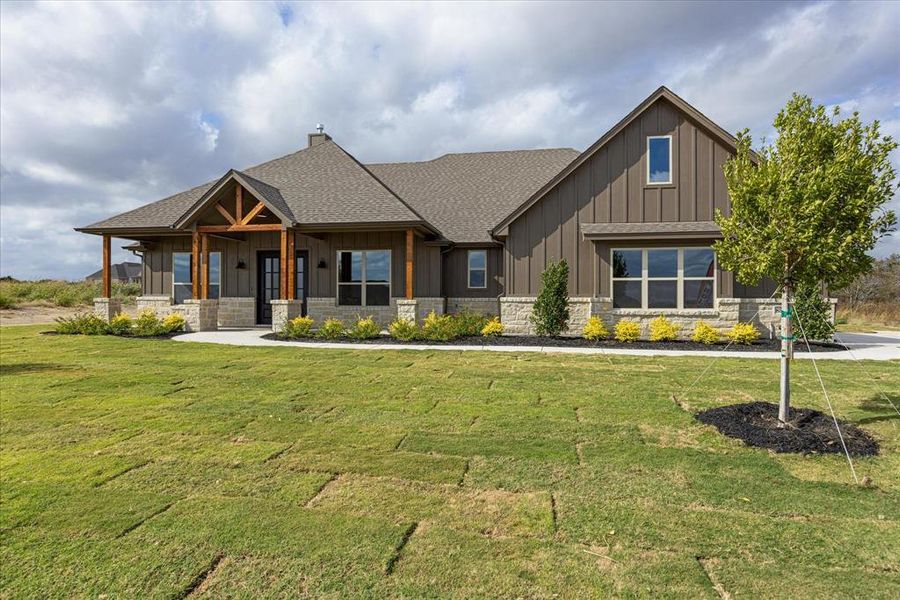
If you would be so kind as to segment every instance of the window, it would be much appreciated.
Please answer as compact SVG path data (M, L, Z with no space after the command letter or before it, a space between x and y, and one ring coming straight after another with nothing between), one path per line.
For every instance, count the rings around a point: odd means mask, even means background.
M671 152L672 136L652 136L647 138L647 180L648 184L668 184L672 183L672 156Z
M387 306L390 302L390 285L391 253L387 250L375 250L371 251L338 251L338 304L354 306Z
M209 252L209 288L207 294L207 299L218 299L220 295L221 269L221 252Z
M612 251L612 291L614 308L672 309L713 308L715 293L715 257L711 248L692 248L628 249L616 249Z
M181 304L186 300L192 298L192 257L191 253L183 252L173 252L173 298L175 304Z
M468 288L486 288L487 277L486 276L486 266L487 250L468 250Z

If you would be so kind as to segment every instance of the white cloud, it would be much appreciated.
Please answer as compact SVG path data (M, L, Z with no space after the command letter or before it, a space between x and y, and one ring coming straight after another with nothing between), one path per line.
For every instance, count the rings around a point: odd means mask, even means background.
M80 277L96 269L100 242L70 229L215 178L230 167L240 168L298 148L318 121L361 161L422 160L453 151L559 146L586 147L659 84L667 84L730 131L749 126L757 137L771 134L771 119L793 90L809 93L818 101L860 110L865 120L881 119L884 132L900 135L900 84L897 67L900 6L893 3L518 3L391 3L99 3L0 3L0 272L20 276ZM900 251L895 239L879 245L879 252ZM285 6L293 13L285 26L282 19ZM34 247L46 250L36 261Z

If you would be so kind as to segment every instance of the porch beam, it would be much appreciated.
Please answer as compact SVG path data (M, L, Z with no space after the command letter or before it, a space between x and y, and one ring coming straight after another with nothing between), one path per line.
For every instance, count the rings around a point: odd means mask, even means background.
M111 236L106 234L102 235L102 298L111 298Z
M191 270L192 292L192 298L196 300L200 298L200 271L199 267L200 263L200 238L201 234L199 230L194 230L192 234L192 251Z
M225 207L221 205L218 201L215 205L216 210L232 225L236 224L235 218L229 213Z
M201 265L202 269L201 284L202 282L201 299L208 299L210 269L209 260L209 239L208 234L202 232L201 237L202 261Z
M242 192L243 190L242 186L238 183L235 190L235 219L237 223L241 223L243 219L243 196Z
M262 202L258 202L254 207L246 216L240 223L242 225L246 225L258 214L266 207Z
M285 229L287 237L287 259L286 282L287 300L296 300L295 294L296 284L295 278L296 274L296 263L295 236L293 231Z
M201 225L197 227L198 231L206 233L223 233L242 232L265 231L278 231L282 229L283 225L275 223L270 224L246 224L224 225Z
M280 246L280 256L279 281L280 299L285 300L290 299L288 298L287 281L287 256L288 238L286 229L281 229Z
M406 265L406 284L405 295L406 299L413 299L414 277L414 230L410 228L406 230L406 247L405 251Z

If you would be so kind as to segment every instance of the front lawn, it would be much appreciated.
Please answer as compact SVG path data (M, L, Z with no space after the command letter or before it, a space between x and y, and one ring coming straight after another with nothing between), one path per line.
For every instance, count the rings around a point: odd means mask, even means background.
M858 474L871 480L870 488L853 486L844 456L777 455L744 446L695 421L690 411L737 402L777 399L778 361L720 359L694 390L682 393L711 359L467 352L367 351L285 348L244 348L122 338L39 335L44 326L0 328L2 383L0 458L0 597L403 597L735 597L898 597L900 581L900 418L876 392L880 386L900 405L900 363L827 362L819 365L839 415L875 435L883 454L855 461ZM793 363L795 405L827 410L809 360Z

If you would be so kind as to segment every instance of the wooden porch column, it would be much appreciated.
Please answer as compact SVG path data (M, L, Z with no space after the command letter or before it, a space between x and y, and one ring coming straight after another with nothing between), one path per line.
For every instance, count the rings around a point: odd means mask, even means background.
M281 230L280 257L280 277L279 281L280 295L280 299L284 300L288 299L287 280L287 256L288 252L287 248L288 244L288 240L287 229L283 228Z
M286 273L287 285L287 294L286 298L289 300L296 300L295 296L296 284L295 280L296 274L296 263L295 236L293 231L287 230L287 269Z
M201 265L202 271L201 282L202 286L201 293L201 298L205 300L208 299L210 269L209 260L209 235L203 232L201 235L202 260Z
M414 233L413 229L406 229L406 249L405 253L406 257L406 284L405 295L406 299L413 299L414 279Z
M104 234L102 237L102 298L111 298L111 239L110 235Z
M200 271L199 267L200 263L200 232L194 230L192 236L192 249L191 270L192 292L192 298L196 300L200 298Z

